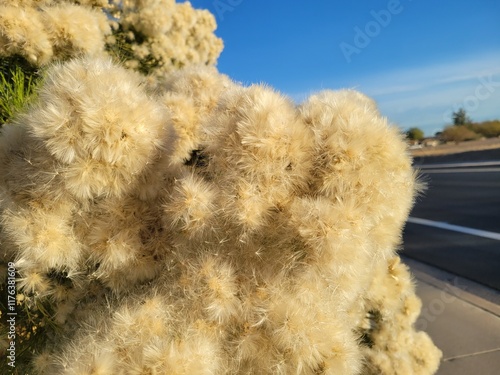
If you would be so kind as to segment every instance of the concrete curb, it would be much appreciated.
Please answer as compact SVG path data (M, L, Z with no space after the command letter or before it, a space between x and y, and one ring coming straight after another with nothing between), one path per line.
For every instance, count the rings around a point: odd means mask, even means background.
M496 316L500 318L500 292L494 289L482 285L478 283L426 264L401 255L402 260L410 269L415 278L446 292L464 301Z

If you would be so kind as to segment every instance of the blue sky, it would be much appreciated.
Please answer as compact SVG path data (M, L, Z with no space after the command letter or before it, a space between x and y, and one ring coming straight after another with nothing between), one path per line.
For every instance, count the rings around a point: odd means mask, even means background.
M225 47L218 61L219 71L246 85L265 82L300 102L313 92L324 89L355 88L371 96L376 100L383 115L403 129L415 126L422 128L429 137L451 122L451 113L461 107L465 108L471 118L476 121L500 118L500 0L388 0L328 1L200 0L191 0L193 7L207 9L215 15L218 25L216 34L224 40Z

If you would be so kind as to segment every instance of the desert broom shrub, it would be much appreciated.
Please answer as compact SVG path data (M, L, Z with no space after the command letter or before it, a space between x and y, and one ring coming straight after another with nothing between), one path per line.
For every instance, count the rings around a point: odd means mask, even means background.
M98 7L82 5L69 1L62 1L42 0L34 2L19 3L14 1L7 1L0 4L0 53L0 57L20 56L33 66L43 66L55 60L65 59L82 54L100 54L104 49L106 36L112 32L105 13Z
M165 77L170 73L180 68L192 65L214 65L223 48L222 40L213 34L216 27L215 17L206 10L194 9L189 2L177 3L173 0L131 0L119 1L87 0L83 1L63 0L39 0L27 1L5 0L0 3L0 58L21 57L30 67L38 67L84 55L110 55L128 67L151 77L151 84Z
M195 10L189 2L177 3L173 0L127 0L118 2L111 2L109 13L113 15L116 21L113 25L113 36L108 39L107 49L122 57L127 67L138 70L146 75L150 75L156 80L164 78L171 72L183 67L195 64L214 65L223 47L222 41L213 34L216 27L215 17L206 10Z
M27 101L40 75L40 69L58 61L64 61L84 55L96 57L110 55L118 62L149 77L148 83L154 88L159 80L164 79L175 70L192 65L214 65L223 47L222 41L213 34L216 27L215 18L208 11L194 9L189 2L177 3L173 0L138 0L116 1L94 0L75 1L71 0L3 0L0 4L0 75L0 126L11 118Z
M19 339L16 344L32 358L16 364L19 373L52 374L434 374L441 354L425 333L415 331L414 323L421 309L408 271L395 252L401 244L401 230L419 188L403 136L381 116L372 100L352 90L319 92L299 105L263 84L243 87L209 67L192 66L161 79L153 96L140 76L103 58L85 57L49 68L36 101L4 128L0 146L0 262L14 262L18 275L18 308L32 315L34 302L52 308L35 323L43 327L36 345Z

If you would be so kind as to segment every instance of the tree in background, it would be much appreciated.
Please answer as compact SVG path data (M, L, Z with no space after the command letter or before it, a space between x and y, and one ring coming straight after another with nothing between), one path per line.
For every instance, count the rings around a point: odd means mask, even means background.
M414 141L421 141L424 137L424 133L420 128L416 127L413 127L408 130L407 129L406 135L407 139Z
M454 126L448 127L443 130L442 135L443 140L448 141L453 141L458 142L477 139L481 137L490 138L500 136L500 121L496 120L480 122L481 123L473 123L462 107L461 109L453 113L453 118Z
M460 108L455 113L454 111L452 115L453 125L454 125L458 126L465 125L472 123L471 119L470 119L465 110L466 109Z

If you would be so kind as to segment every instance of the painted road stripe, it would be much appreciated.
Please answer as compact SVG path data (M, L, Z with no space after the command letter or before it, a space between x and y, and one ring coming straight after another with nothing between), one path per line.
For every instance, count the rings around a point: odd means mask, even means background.
M453 169L420 169L421 174L440 173L475 173L496 172L500 172L500 168L457 168Z
M449 224L444 222L433 221L431 220L412 217L409 217L407 221L410 223L424 225L442 229L449 230L462 233L496 240L500 241L500 233L492 232L470 228L456 225Z
M446 168L454 168L469 167L492 166L496 166L500 165L500 161L487 161L485 162L473 162L451 163L432 164L420 165L416 165L417 168L422 169Z

